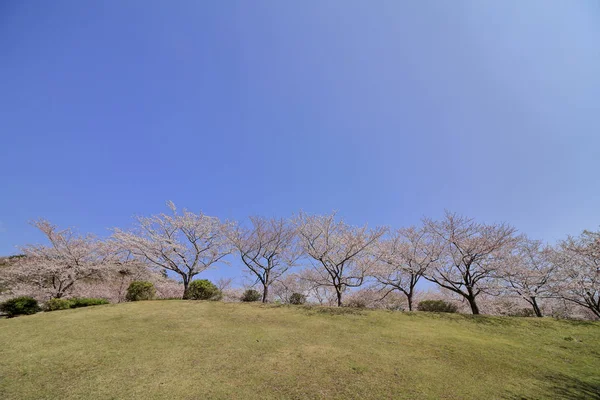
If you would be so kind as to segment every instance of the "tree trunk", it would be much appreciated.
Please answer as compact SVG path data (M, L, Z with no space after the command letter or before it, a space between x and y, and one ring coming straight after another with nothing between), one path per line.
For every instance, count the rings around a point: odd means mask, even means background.
M262 303L266 303L267 302L268 292L268 286L267 284L263 284L263 290Z
M468 296L467 299L471 308L473 316L474 315L478 315L480 314L479 309L474 296Z
M188 289L189 287L189 280L188 278L184 276L183 280L184 290L182 299L188 299L189 297Z
M585 297L584 295L585 303L587 304L587 308L591 310L596 316L596 317L600 318L600 297L597 302L593 294L589 292L587 292Z
M119 285L118 299L118 303L120 303L123 301L124 295L123 297L124 280L125 276L123 275L122 274L121 280L120 287Z
M342 294L341 290L340 290L336 287L337 302L337 306L340 307L342 306Z
M579 301L568 298L564 298L565 302L568 301L572 302L586 308L592 312L599 320L600 318L600 301L597 305L593 298L584 296L584 302Z
M531 297L531 304L534 310L536 317L543 317L541 310L539 307L539 305L537 303L536 297Z
M405 294L407 298L408 305L409 311L412 311L413 309L413 304L414 286L412 278L411 281L411 285L408 292L404 291Z

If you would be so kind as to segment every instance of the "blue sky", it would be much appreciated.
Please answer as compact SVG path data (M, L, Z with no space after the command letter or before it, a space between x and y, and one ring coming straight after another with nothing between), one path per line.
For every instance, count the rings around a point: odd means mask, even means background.
M226 219L241 219L248 215L287 216L301 209L320 214L336 209L350 223L398 227L417 223L423 215L438 217L448 208L486 222L507 221L531 236L549 241L600 226L600 3L596 1L310 1L142 1L82 2L76 0L45 2L1 1L0 6L0 254L16 253L15 246L43 239L27 222L41 216L56 223L105 236L111 226L129 227L132 215L166 211L165 201ZM212 271L208 277L234 273L235 269Z

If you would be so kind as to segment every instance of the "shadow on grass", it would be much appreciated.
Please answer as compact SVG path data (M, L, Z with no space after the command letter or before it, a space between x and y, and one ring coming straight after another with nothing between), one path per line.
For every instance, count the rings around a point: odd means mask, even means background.
M569 400L600 399L600 377L594 382L589 382L561 374L554 375L548 375L543 378L551 384L544 391L540 393L540 397L533 397L536 399L540 398L545 399ZM509 394L504 398L512 400L528 400L533 398L521 396L517 394Z
M347 307L338 307L316 306L305 305L300 307L306 311L310 314L315 314L338 315L366 315L367 310L363 309Z
M325 306L317 305L311 305L307 304L303 305L294 305L281 303L279 304L261 304L260 307L263 308L279 308L294 309L304 311L309 315L321 314L328 315L366 315L370 311L374 310L360 308L344 307Z
M408 317L415 318L439 319L457 323L462 323L466 321L476 324L492 326L517 326L540 327L556 329L556 326L548 323L552 321L557 321L566 325L579 326L596 326L600 328L599 321L559 319L548 317L541 318L533 317L503 316L486 315L484 314L476 315L457 313L446 313L415 311L404 311L377 309L327 306L307 304L303 305L294 305L283 303L267 303L260 306L266 308L283 308L300 309L306 311L311 315L317 314L334 315L365 315L371 311L386 312L390 314L396 314Z
M403 315L414 318L422 318L443 320L460 324L467 322L484 325L503 326L516 326L520 325L523 319L515 317L494 316L488 315L475 315L456 313L430 312L416 312L402 312Z
M563 319L558 319L550 317L539 318L535 317L501 316L488 315L482 314L478 315L455 313L419 312L403 312L402 314L410 317L421 318L423 317L437 319L460 323L467 321L476 324L496 326L532 326L548 328L558 328L553 322L558 322L565 325L587 327L600 327L599 321Z
M553 389L551 394L553 398L562 399L600 399L600 382L591 383L564 376L558 377L549 377L553 383Z
M561 319L557 321L559 321L570 325L579 326L600 326L598 322L600 321L579 320Z

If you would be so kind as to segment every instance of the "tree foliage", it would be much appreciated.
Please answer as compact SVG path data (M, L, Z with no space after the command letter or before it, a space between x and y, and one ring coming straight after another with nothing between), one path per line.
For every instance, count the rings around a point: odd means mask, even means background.
M4 313L9 318L11 318L20 315L29 315L34 314L41 311L37 301L33 298L28 296L23 296L11 299L10 299L0 304L0 312Z
M551 261L552 250L549 246L545 246L541 241L532 240L522 235L517 243L512 254L505 260L501 274L504 282L506 291L517 295L531 305L534 313L538 318L543 316L542 310L539 303L540 299L552 297L554 294L552 290L552 283L556 278L556 267Z
M26 245L19 256L0 257L0 297L28 295L46 304L47 309L62 309L75 301L82 305L102 304L108 300L115 302L177 297L183 291L183 298L235 301L266 301L271 297L286 303L314 302L324 305L363 305L376 308L405 309L405 300L410 311L422 296L416 289L422 278L437 284L440 292L427 294L428 298L449 300L466 312L468 306L473 314L484 312L500 315L526 315L586 318L600 318L600 232L585 231L577 236L570 236L552 246L517 234L514 228L504 223L487 224L450 212L438 220L424 218L421 225L390 231L382 226L372 229L347 224L333 213L328 215L311 215L301 211L293 220L271 218L251 217L248 224L223 223L217 218L184 210L180 212L169 202L170 213L137 218L137 226L131 231L116 229L108 240L101 240L93 235L80 235L71 228L60 229L43 218L32 223L48 239L46 244ZM216 285L206 280L193 280L198 274L220 263L227 263L226 258L234 250L255 280L252 286L260 285L263 291L230 289L233 279L220 279ZM172 275L179 275L180 282L173 280ZM302 264L307 268L293 270Z
M188 299L197 300L218 300L221 296L221 292L218 287L208 280L204 279L202 280L195 280L190 283L188 290Z
M457 312L458 308L455 304L442 300L424 300L418 303L418 311L431 312L453 313Z
M184 289L182 298L187 298L189 284L195 276L213 266L231 252L231 246L225 235L226 227L218 218L207 216L202 213L196 214L186 210L179 214L173 202L167 202L172 214L160 214L149 217L137 217L137 229L128 232L118 229L114 230L113 239L120 247L129 251L138 259L151 267L161 270L170 270L179 275L183 282Z
M268 219L254 216L250 218L250 227L237 226L230 231L229 236L243 263L253 276L263 287L262 302L267 302L270 287L276 280L280 278L294 265L301 254L296 238L296 229L286 219Z
M584 231L581 235L574 237L569 237L559 243L553 256L554 263L557 267L558 274L553 284L554 291L564 299L586 308L598 318L600 318L600 232Z
M127 301L137 301L150 300L154 299L156 291L154 286L151 282L143 281L135 281L130 284L128 288L126 297Z
M361 286L373 262L369 257L369 252L386 231L382 226L371 230L366 227L355 227L347 224L341 220L337 221L335 213L323 216L311 215L301 212L296 219L300 241L305 253L312 261L314 273L306 276L316 286L331 287L335 292L338 306L342 306L342 297L347 288Z
M115 253L114 249L109 243L101 241L92 235L79 235L70 228L61 229L45 220L32 221L32 225L39 229L47 239L50 245L28 245L22 248L24 255L6 269L5 278L14 288L22 285L35 287L47 297L54 298L60 298L71 292L76 284L83 281L99 281L108 274L113 264Z
M455 213L446 212L445 217L437 222L426 218L425 225L432 238L443 241L443 249L441 262L437 264L426 278L444 288L460 295L468 301L473 314L479 314L480 310L477 304L477 296L493 286L495 279L499 277L499 270L517 241L514 228L506 224L483 224Z
M248 289L247 290L246 289L242 295L241 300L241 301L246 302L255 302L261 299L261 294L257 291L253 289Z
M301 305L305 303L306 301L306 296L303 294L295 292L294 294L293 292L289 299L289 303L295 305Z
M419 281L441 258L443 247L442 241L436 235L428 235L424 228L411 227L396 230L387 238L378 242L374 250L374 255L376 262L371 274L386 293L384 297L388 295L393 291L398 291L406 296L409 311L413 309L413 300L416 286Z

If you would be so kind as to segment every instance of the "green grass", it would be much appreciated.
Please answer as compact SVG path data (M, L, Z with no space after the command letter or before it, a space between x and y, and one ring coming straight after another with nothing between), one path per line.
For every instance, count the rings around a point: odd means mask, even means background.
M318 398L359 399L587 399L600 398L600 323L559 321L548 319L483 317L343 309L273 306L173 300L130 303L51 312L0 321L0 399L305 399Z

